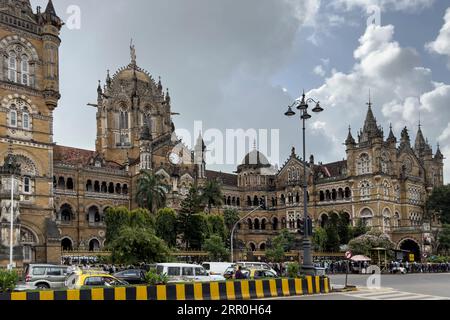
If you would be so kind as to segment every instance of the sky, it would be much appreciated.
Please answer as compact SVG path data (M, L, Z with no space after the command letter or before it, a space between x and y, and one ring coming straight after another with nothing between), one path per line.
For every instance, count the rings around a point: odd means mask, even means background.
M391 122L398 139L402 128L408 126L413 144L420 119L423 131L435 151L438 142L446 159L444 169L446 183L450 180L450 2L440 0L148 0L53 0L57 13L67 23L61 32L60 73L62 98L54 116L55 143L94 150L96 133L95 109L85 104L96 102L98 80L104 82L108 68L113 73L130 62L129 44L132 37L137 53L137 63L156 79L161 76L164 87L170 89L173 111L181 114L174 118L175 127L194 131L194 121L202 121L203 133L212 128L224 133L229 129L261 129L279 133L279 153L265 150L272 163L282 165L295 146L298 154L302 147L300 123L283 115L287 108L305 89L307 96L320 101L325 111L314 116L307 124L307 157L313 153L317 162L331 162L345 159L345 142L350 125L355 138L363 125L370 91L375 116L387 135ZM237 155L231 165L208 165L209 169L232 172L241 161ZM34 0L32 5L45 7L47 0ZM268 141L271 148L277 140L276 135ZM194 144L195 132L191 141L184 141L189 145ZM263 150L262 138L257 144Z

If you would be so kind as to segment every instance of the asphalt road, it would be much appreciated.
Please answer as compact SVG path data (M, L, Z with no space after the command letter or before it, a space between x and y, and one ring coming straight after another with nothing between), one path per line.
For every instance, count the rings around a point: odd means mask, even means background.
M348 276L348 284L358 286L358 292L333 293L326 295L320 295L293 297L282 298L281 300L441 300L450 299L450 274L417 274L395 275L380 275L380 287L376 288L372 288L370 281L367 283L369 276L365 275L352 275ZM330 275L331 285L336 288L345 286L345 275Z

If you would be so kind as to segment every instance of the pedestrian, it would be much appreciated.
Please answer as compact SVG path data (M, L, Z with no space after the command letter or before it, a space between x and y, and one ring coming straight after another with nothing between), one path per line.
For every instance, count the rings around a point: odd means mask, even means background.
M238 269L235 274L235 279L244 279L246 278L242 271L242 266L239 266Z

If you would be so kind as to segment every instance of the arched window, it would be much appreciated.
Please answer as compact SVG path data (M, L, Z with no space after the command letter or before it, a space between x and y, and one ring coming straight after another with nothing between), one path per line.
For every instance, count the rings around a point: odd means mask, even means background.
M351 197L351 191L349 187L346 187L345 190L345 197L346 199L350 199Z
M60 213L60 221L65 222L69 222L72 220L73 216L73 212L71 206L67 204L63 204L65 205L61 206Z
M261 224L261 230L266 230L266 219L262 219Z
M64 190L66 185L65 182L65 181L64 177L59 177L58 182L58 189L60 189Z
M125 195L129 194L128 193L128 188L127 184L124 184L122 189L122 193Z
M15 110L11 110L10 113L10 126L13 127L17 127L17 111Z
M272 221L272 229L274 230L278 230L278 218L274 217Z
M89 241L89 251L99 251L100 249L100 244L98 240L97 239L93 239Z
M371 210L367 208L366 208L361 211L360 216L363 225L370 227L372 226L372 222L373 214Z
M368 154L362 154L359 159L358 164L358 173L362 175L371 173L371 163L370 158Z
M24 193L29 194L31 193L31 181L30 177L24 177L23 182L23 191Z
M97 223L101 221L101 219L98 207L96 206L91 206L88 210L87 219L90 224L93 223Z
M389 174L388 161L389 163L388 156L385 154L384 153L381 159L381 172L385 174Z
M123 110L121 111L120 112L120 116L119 129L128 129L128 112L124 110Z
M259 230L260 228L260 222L258 218L257 217L254 221L254 228L255 230Z
M384 181L383 184L383 193L384 197L389 197L390 189L391 186L390 185L388 181Z
M73 180L72 178L68 178L67 181L67 188L68 190L72 190L74 189L74 185Z
M17 82L17 57L16 53L12 51L12 52L9 53L8 62L8 77L9 81L13 82Z
M90 192L93 191L92 182L91 180L88 180L86 184L86 191Z
M24 130L25 128L27 131L30 127L29 118L29 114L27 113L23 113L22 116L22 126Z
M257 196L255 194L253 201L253 206L258 206L259 204L259 200Z
M249 218L247 221L249 231L250 230L254 229L253 228L253 224L251 219Z
M370 199L370 191L371 193L370 183L367 181L362 181L360 185L360 193L361 197L363 200Z
M108 191L110 194L113 194L115 190L114 185L115 184L111 182L110 184L109 182Z
M21 83L24 85L29 85L29 59L26 55L22 55L21 71L22 75Z
M400 227L400 223L401 219L400 218L400 214L397 212L394 214L393 227L396 228Z
M325 200L325 195L324 191L320 191L319 194L319 201L322 202Z

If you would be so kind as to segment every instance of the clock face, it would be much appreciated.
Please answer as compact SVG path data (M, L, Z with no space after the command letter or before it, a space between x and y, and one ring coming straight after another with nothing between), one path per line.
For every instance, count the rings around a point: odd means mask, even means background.
M172 152L172 153L169 154L169 160L171 164L176 165L180 164L181 160L180 156L177 154Z

